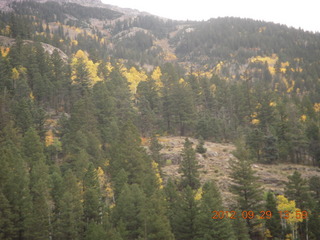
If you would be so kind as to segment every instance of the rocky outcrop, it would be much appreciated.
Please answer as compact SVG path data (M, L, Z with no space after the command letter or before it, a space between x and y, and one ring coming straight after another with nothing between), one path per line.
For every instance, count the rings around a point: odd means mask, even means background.
M204 154L196 154L196 157L201 167L199 170L200 172L200 179L202 183L209 180L214 180L220 188L223 198L230 199L231 194L229 191L229 187L231 183L229 161L235 158L232 153L235 149L235 146L231 144L226 144L209 142L205 142L204 146L208 151ZM258 163L252 165L252 167L259 179L265 190L270 190L279 194L283 194L285 183L289 180L286 178L295 171L299 171L304 178L308 179L313 176L320 176L320 169L315 167L291 164L283 164L273 165L257 164ZM181 154L185 138L181 137L160 137L159 142L163 145L163 149L161 151L163 159L166 164L162 169L163 176L165 181L169 178L178 178L182 175L179 172L179 165L182 159ZM199 140L193 138L189 138L195 148Z

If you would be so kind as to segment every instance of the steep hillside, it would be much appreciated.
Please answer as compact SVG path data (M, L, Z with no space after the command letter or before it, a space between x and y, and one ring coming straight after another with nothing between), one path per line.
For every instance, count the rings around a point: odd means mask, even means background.
M219 68L220 63L224 64L219 73L228 78L242 74L254 56L269 57L276 55L280 62L288 62L290 67L296 67L298 59L308 65L318 62L317 58L319 54L320 38L319 34L315 34L287 27L282 25L247 19L227 18L212 19L205 22L181 22L164 19L148 14L103 4L99 1L81 1L77 0L71 1L39 1L35 4L28 1L17 2L1 0L2 5L9 7L17 14L28 16L36 16L38 21L44 21L48 24L50 32L56 32L59 25L64 36L59 36L63 39L68 37L72 39L80 38L82 31L94 36L101 43L90 43L99 44L112 56L124 59L132 63L143 65L157 65L167 61L180 63L188 72L192 66L192 69L211 72L215 68ZM44 22L42 29L38 29L33 26L30 30L41 35L45 30ZM76 32L74 28L80 28Z

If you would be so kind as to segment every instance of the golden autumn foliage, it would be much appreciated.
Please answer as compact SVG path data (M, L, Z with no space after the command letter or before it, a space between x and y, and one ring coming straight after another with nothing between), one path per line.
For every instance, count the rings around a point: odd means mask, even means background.
M71 43L72 45L77 46L78 45L78 41L76 40L72 40Z
M296 204L294 200L289 201L286 197L282 195L278 195L277 198L277 209L283 213L286 211L288 212L288 217L289 218L285 219L287 223L293 226L294 225L299 222L302 222L303 220L302 218L298 218L296 215L297 210L298 212L301 211L299 208L296 208Z
M260 122L260 120L258 119L252 119L251 123L254 125L258 125Z
M214 71L218 76L221 72L222 68L224 64L225 63L221 61L215 66Z
M164 60L167 61L173 61L177 60L177 58L175 54L171 52L165 52L163 55Z
M1 46L0 48L1 54L3 57L6 57L8 54L10 50L10 48L9 47L5 47Z
M112 66L111 62L107 62L106 65L107 70L110 72L112 71L114 67Z
M269 66L269 70L272 75L275 75L276 72L275 67L276 62L279 60L278 56L275 54L270 55L272 56L263 56L265 57L260 56L252 57L250 60L250 62L259 62L263 63L267 62L268 66ZM290 63L288 62L281 62L280 65L280 72L282 73L286 73L286 68L290 66Z
M275 102L271 102L270 101L269 106L274 107L278 106L277 105L277 103Z
M159 164L154 161L152 161L152 168L154 171L156 176L157 182L158 184L160 189L164 188L163 187L163 179L161 177L158 166L158 165Z
M197 191L194 198L196 199L194 200L200 200L202 197L202 192L203 194L202 187L200 187Z
M79 49L72 59L71 65L72 69L72 73L71 78L73 81L73 83L75 83L75 79L77 79L78 75L77 69L77 65L81 62L85 65L84 66L88 72L89 82L90 80L89 85L92 87L96 82L101 81L101 78L97 75L98 67L99 64L97 63L93 63L93 61L89 59L87 55L84 51L80 50Z
M20 76L19 70L18 72L17 68L13 68L12 71L12 79L14 80L18 80Z
M158 65L153 71L151 75L151 79L153 79L154 80L157 87L159 88L163 87L163 84L161 80L162 73L160 68Z
M300 118L301 123L302 122L305 122L307 119L307 117L304 113Z
M216 91L217 89L217 88L215 84L213 84L210 86L210 90L213 95Z
M293 79L291 82L291 87L288 83L288 81L286 85L287 87L287 93L290 93L294 90L295 82ZM283 79L285 79L284 77Z
M320 112L320 103L315 103L313 108L314 108L315 113L316 112Z
M98 167L96 171L97 173L99 183L102 194L109 199L112 199L114 195L113 189L112 188L111 183L108 179L107 176L104 171L101 167Z
M251 119L252 117L251 123L254 125L258 125L260 122L259 118L258 120L257 118L257 114L255 111L252 115L251 113Z
M7 25L2 29L0 29L1 36L2 35L9 36L11 33L11 29L9 25Z
M54 142L54 136L52 131L50 128L50 130L46 132L45 141L45 146L47 147L53 144Z
M260 33L264 32L267 28L265 25L264 27L260 27L258 31L260 32L258 33Z
M185 82L186 81L182 78L180 78L179 81L180 84L184 84Z
M132 93L134 94L136 93L138 84L142 81L146 81L148 77L144 71L140 71L140 73L135 67L131 67L128 71L124 66L121 70L121 71L123 75L128 81L130 84L130 86L129 86Z
M159 66L157 66L153 71L151 75L151 78L156 81L160 81L161 79L162 74L161 70Z
M272 237L271 233L269 229L266 229L264 233L264 236L267 238L272 238Z

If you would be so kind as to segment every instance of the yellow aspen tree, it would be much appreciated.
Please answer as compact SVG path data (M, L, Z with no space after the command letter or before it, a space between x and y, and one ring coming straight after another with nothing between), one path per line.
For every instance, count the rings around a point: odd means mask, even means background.
M294 240L297 235L297 224L298 222L302 222L303 220L302 218L298 217L297 213L302 211L298 208L296 208L296 204L294 200L289 201L285 196L281 195L280 195L278 196L277 197L277 210L279 211L282 224L283 227L286 228L287 224L292 227L292 235Z

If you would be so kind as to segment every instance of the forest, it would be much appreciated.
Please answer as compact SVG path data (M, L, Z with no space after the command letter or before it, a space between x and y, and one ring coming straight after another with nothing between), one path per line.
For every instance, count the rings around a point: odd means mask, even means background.
M107 8L90 7L72 3L22 1L11 3L12 12L0 12L0 240L66 240L132 240L136 239L163 240L242 240L283 239L320 240L320 176L305 178L297 171L286 177L285 186L281 193L265 191L252 166L257 163L266 165L293 164L312 166L320 173L320 35L275 24L247 19L222 18L201 22L184 22L165 20L153 16L143 15L123 19L124 14ZM205 142L230 143L235 144L234 159L230 161L231 199L224 199L214 178L203 183L196 155L206 156ZM169 179L163 175L162 168L170 163L164 160L161 151L163 147L159 140L160 136L181 136L185 138L179 165L179 177ZM54 46L53 51L49 51L44 43ZM189 138L199 139L195 145Z

